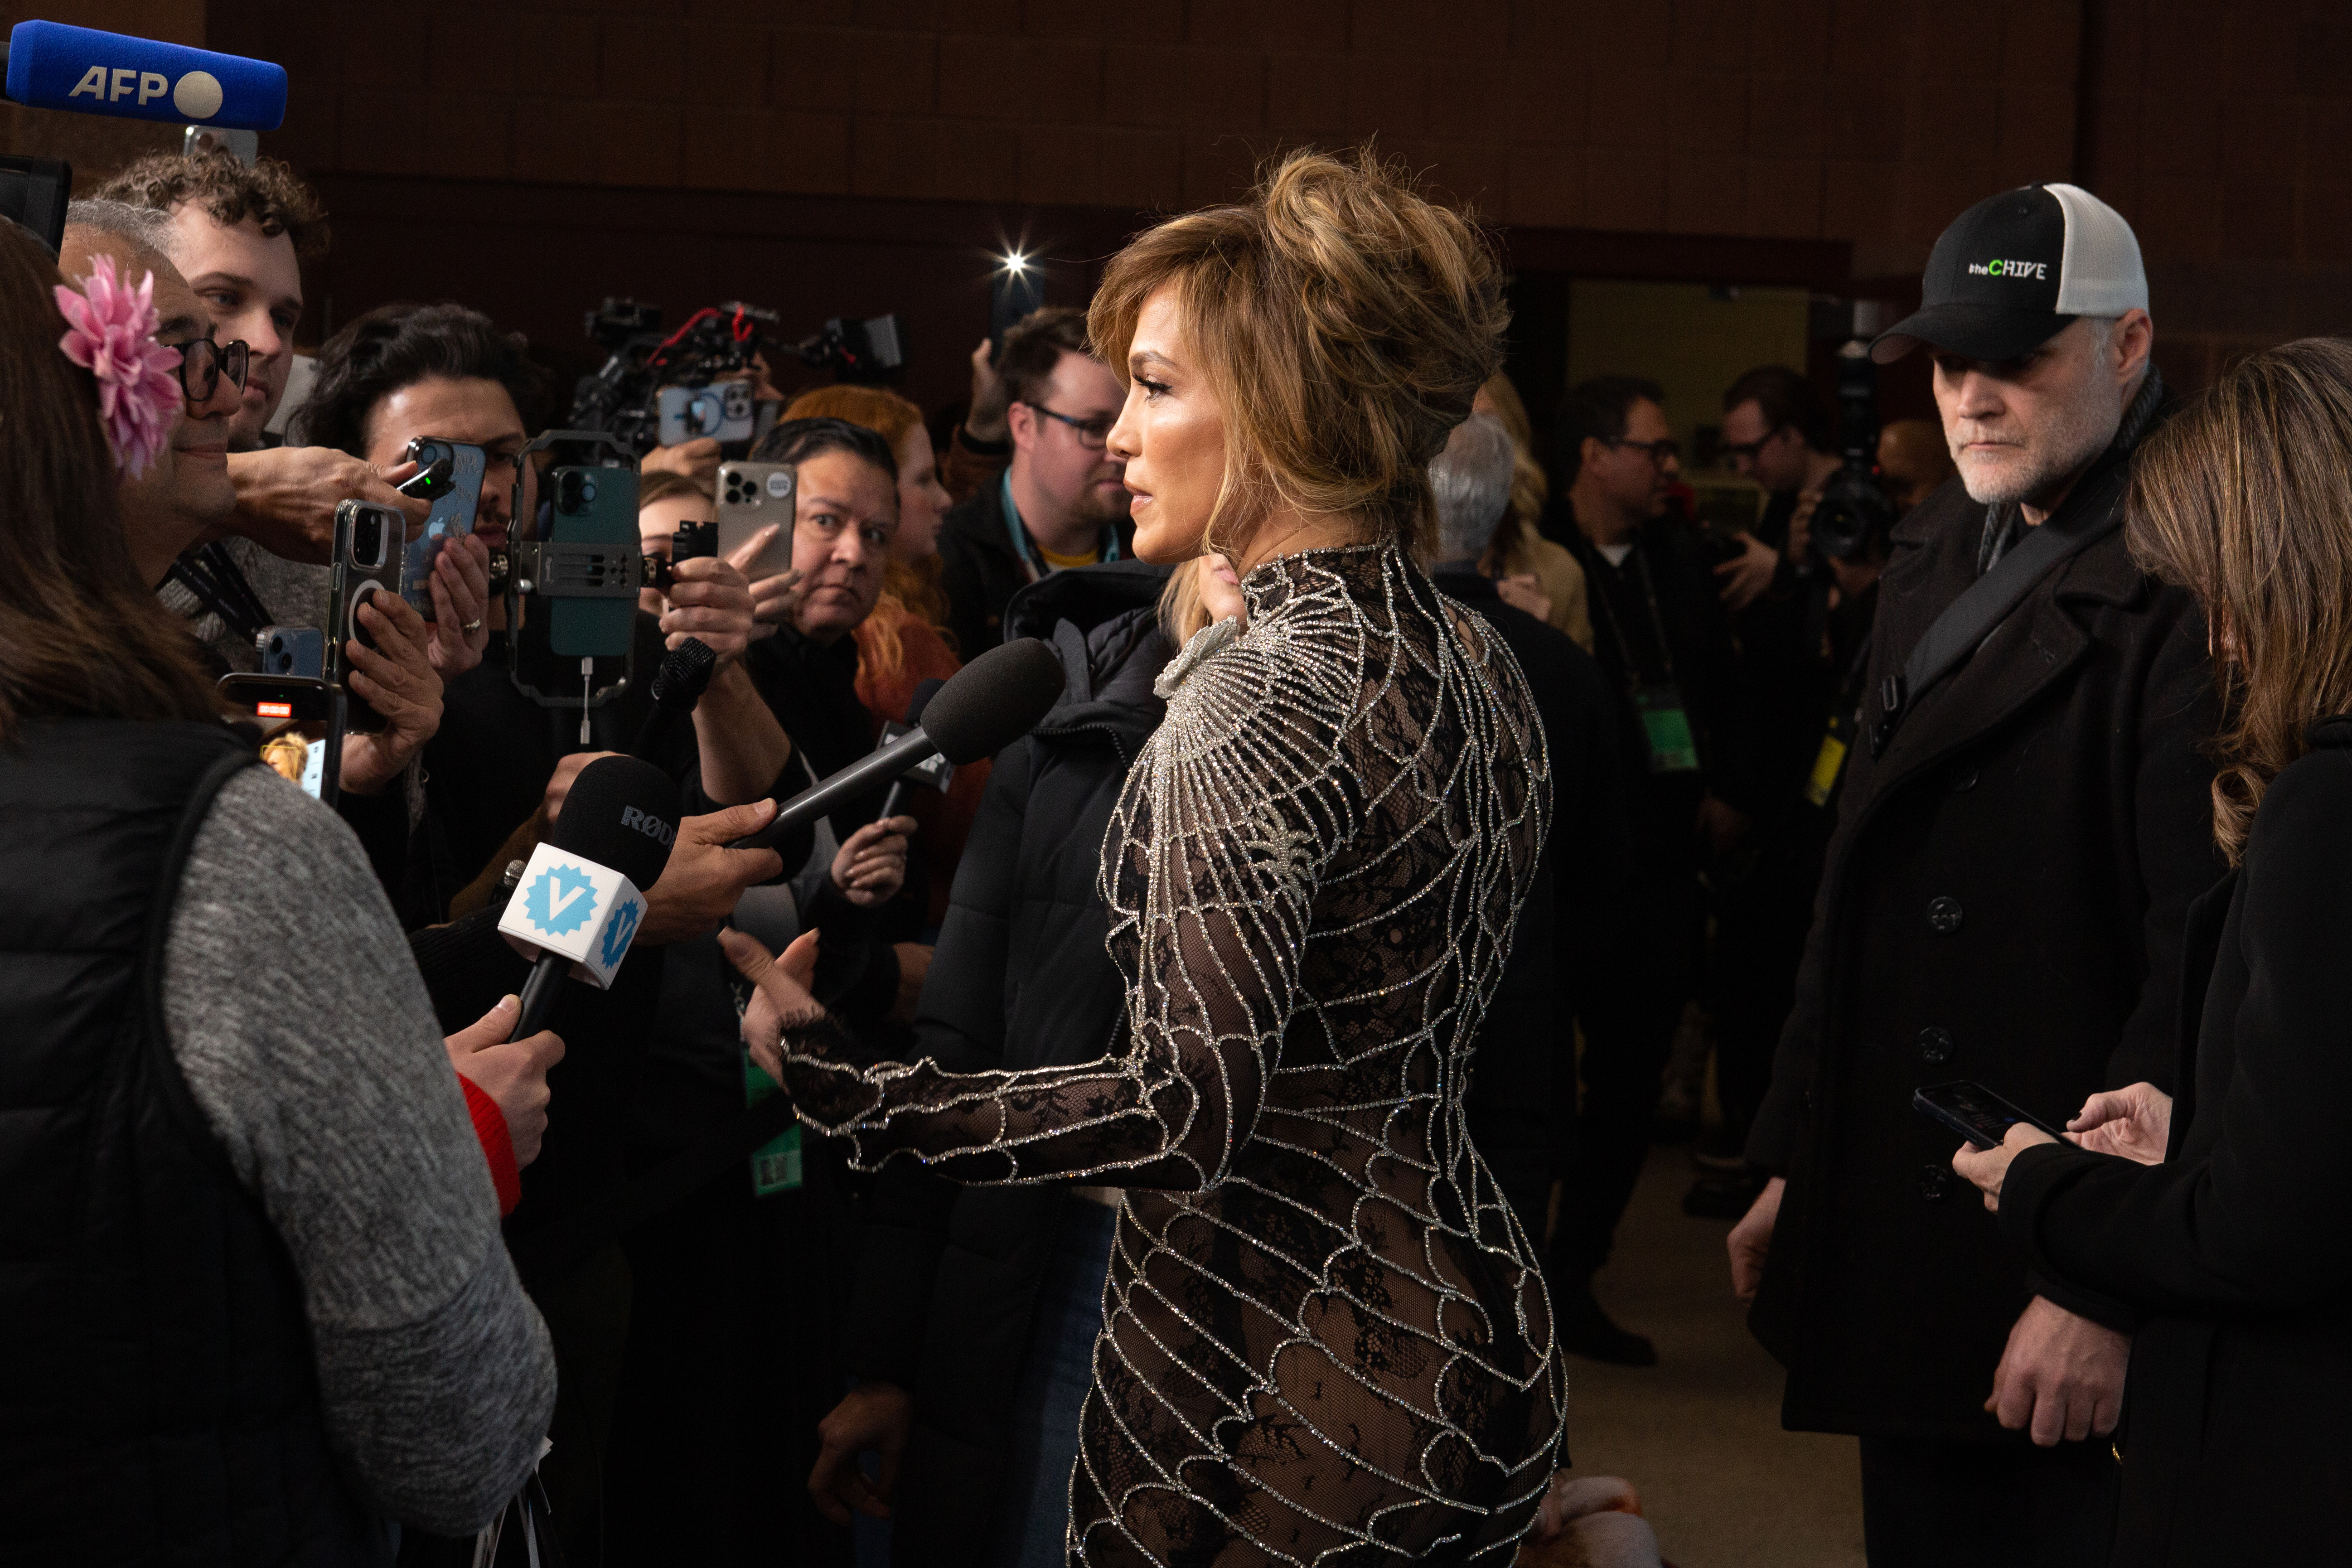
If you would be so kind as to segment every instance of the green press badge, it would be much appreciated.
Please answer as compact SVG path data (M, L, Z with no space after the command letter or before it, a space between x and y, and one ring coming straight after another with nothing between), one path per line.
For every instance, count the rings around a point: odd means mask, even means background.
M1650 770L1654 774L1697 772L1699 762L1693 732L1677 689L1670 684L1641 688L1634 694L1634 702L1641 719L1650 755Z
M803 1129L796 1121L751 1153L751 1173L755 1197L764 1197L781 1192L799 1189L803 1183ZM778 1093L781 1087L751 1060L747 1050L743 1055L747 1110Z

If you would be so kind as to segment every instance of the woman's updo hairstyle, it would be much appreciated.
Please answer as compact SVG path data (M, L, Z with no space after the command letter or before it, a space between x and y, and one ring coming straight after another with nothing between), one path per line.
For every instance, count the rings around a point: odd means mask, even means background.
M1112 260L1089 310L1089 335L1103 361L1126 383L1126 359L1144 301L1163 287L1174 288L1197 364L1223 408L1227 469L1203 546L1223 549L1239 542L1226 530L1249 526L1278 502L1310 515L1357 514L1370 521L1375 540L1399 540L1423 555L1434 541L1429 468L1484 382L1500 368L1507 320L1500 270L1481 236L1465 218L1417 195L1404 171L1386 165L1367 147L1346 159L1304 151L1287 154L1242 203L1175 217L1140 235Z

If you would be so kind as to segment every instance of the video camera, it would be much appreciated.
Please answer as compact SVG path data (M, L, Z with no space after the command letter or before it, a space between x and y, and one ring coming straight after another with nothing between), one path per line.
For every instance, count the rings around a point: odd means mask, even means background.
M782 336L782 316L774 310L733 300L698 310L677 331L664 335L660 306L610 296L586 316L586 333L607 351L607 363L576 387L569 421L575 429L609 433L639 458L655 448L700 437L717 438L738 458L777 416L773 402L755 406L748 380L760 358L793 358L852 383L877 383L893 379L905 364L903 332L895 314L862 321L829 320L817 333L794 341Z
M1865 552L1874 539L1883 539L1897 519L1896 510L1879 481L1878 447L1881 425L1877 416L1875 366L1864 343L1857 338L1841 348L1838 396L1840 467L1824 483L1811 521L1811 537L1823 556L1848 561Z

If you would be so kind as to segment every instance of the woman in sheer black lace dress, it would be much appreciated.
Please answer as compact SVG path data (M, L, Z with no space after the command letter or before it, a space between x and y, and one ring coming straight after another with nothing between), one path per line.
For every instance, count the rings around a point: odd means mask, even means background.
M814 956L803 940L777 962L730 932L730 952L760 986L746 1034L814 1128L846 1139L859 1166L912 1156L962 1182L1080 1181L1125 1188L1072 1490L1070 1557L1088 1564L1507 1563L1544 1490L1559 1436L1564 1387L1536 1257L1464 1130L1469 1041L1498 977L1550 795L1541 737L1515 663L1481 621L1436 595L1412 557L1430 514L1426 467L1500 357L1499 279L1473 231L1372 164L1295 154L1244 205L1179 217L1142 236L1113 262L1092 311L1093 339L1130 385L1111 449L1127 459L1140 555L1166 562L1218 547L1241 569L1250 619L1205 628L1161 677L1168 716L1134 766L1102 851L1112 954L1129 984L1126 1022L1097 1061L1072 1068L951 1075L929 1060L866 1066L801 984Z

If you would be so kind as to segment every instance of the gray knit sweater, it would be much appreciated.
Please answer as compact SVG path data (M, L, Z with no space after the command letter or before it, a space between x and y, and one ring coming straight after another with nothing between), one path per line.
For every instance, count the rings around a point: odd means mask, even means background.
M267 768L240 773L222 791L195 838L169 932L163 997L170 1047L243 1184L257 1196L288 1248L307 1305L328 1433L370 1505L393 1518L445 1534L471 1533L528 1476L552 1411L556 1373L545 1325L523 1293L501 1242L493 1184L408 944L361 849L341 820Z

